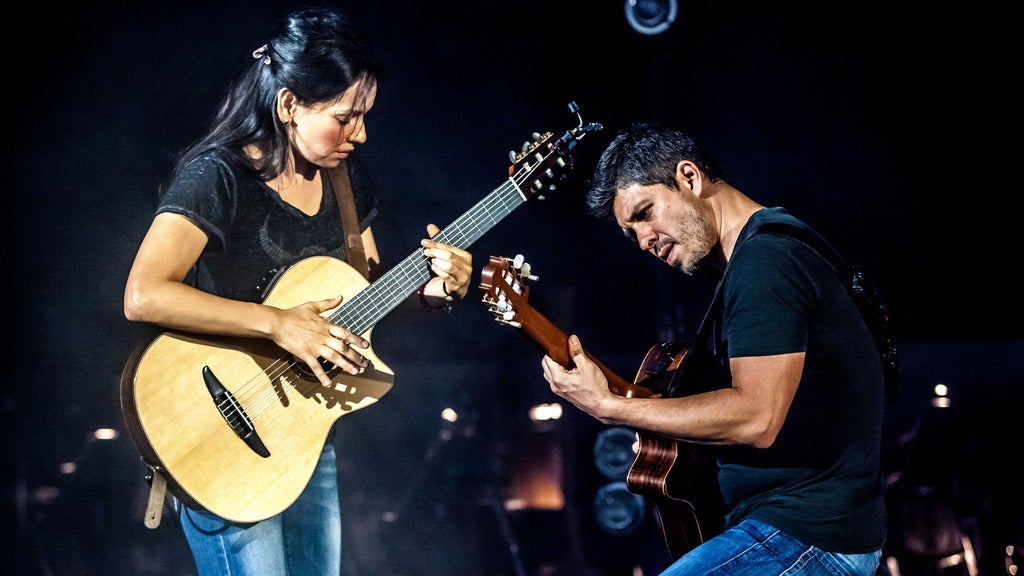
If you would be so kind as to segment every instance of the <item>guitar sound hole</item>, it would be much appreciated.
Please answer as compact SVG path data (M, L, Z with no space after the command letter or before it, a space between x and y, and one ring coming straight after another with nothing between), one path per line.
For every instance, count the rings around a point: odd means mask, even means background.
M315 382L320 382L316 376L305 362L293 358L295 367L294 370L300 377L308 381ZM343 370L337 365L322 358L319 358L319 363L329 377L333 379L333 377Z

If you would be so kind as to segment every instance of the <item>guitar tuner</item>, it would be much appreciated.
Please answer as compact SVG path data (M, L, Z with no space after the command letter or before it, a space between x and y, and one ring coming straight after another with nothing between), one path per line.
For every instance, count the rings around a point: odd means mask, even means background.
M291 425L332 427L338 418L371 405L388 393L394 384L395 373L368 349L375 370L356 377L328 372L336 389L326 390L311 375L311 369L284 352L278 359L263 341L196 342L166 331L132 355L122 371L119 388L123 416L138 450L176 481L167 489L223 518L245 523L260 521L282 512L306 486L323 443L295 441ZM280 307L322 298L321 291L344 293L347 299L324 319L357 334L365 333L431 277L429 268L423 264L422 247L418 248L367 286L348 282L346 278L362 276L349 263L327 256L314 256L297 261L258 284L264 304ZM595 125L584 125L577 106L572 106L579 124L567 131L540 133L513 162L500 184L433 238L465 250L520 205L536 197L538 188L549 194L546 181L563 181L574 165L574 148ZM528 331L530 323L521 316L528 309L529 269L523 261L519 264L525 275L518 281L519 293L509 287L501 274L485 267L481 286L492 300L505 293L501 320ZM214 410L193 410L195 398L205 396ZM509 268L506 260L492 256L494 268ZM316 291L305 295L299 286L315 284ZM322 276L323 282L306 283L296 280ZM206 367L211 371L208 379L194 377ZM564 340L555 348L564 349Z
M518 254L512 259L508 260L512 267L519 272L519 276L527 280L534 281L539 280L539 277L531 274L531 267L522 254Z

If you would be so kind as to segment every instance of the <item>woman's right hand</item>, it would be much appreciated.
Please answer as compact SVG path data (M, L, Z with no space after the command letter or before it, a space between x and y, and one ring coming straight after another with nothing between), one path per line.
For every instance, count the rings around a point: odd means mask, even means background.
M358 374L367 368L371 362L355 348L369 349L369 341L356 334L325 319L321 314L340 305L344 297L338 296L333 298L305 303L288 309L277 309L277 320L272 339L282 348L306 364L324 386L331 387L333 383L321 364L320 359L325 360L352 374Z

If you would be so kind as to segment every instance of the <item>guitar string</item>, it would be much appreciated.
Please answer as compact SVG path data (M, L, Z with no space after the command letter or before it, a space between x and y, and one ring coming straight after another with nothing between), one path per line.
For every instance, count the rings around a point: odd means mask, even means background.
M341 307L326 317L333 323L348 327L352 332L361 334L368 330L385 314L408 296L408 290L404 290L399 296L397 288L404 286L410 290L429 279L428 263L420 250L409 255L380 279L356 294L347 306ZM524 201L517 187L509 180L436 237L440 241L463 247L470 242L469 238L482 236L483 230L478 227L467 234L463 229L467 227L464 222L480 221L480 213L488 215L493 225ZM252 419L258 417L278 401L272 387L264 389L260 387L254 397L242 404L252 404L246 411ZM299 365L299 360L285 356L272 363L269 377L272 382ZM314 392L319 383L301 379L291 384L292 388L305 395ZM497 212L495 206L503 206L502 214L496 217L492 216ZM258 376L249 382L257 384L262 380ZM442 235L453 236L454 240L441 239ZM240 396L246 396L245 392L240 392ZM510 201L518 198L518 203Z
M367 317L379 317L383 315L382 310L388 310L409 295L402 293L400 300L389 302L385 299L371 299L372 293L381 292L374 287L401 283L392 280L408 269L419 269L422 273L409 286L416 285L429 279L429 274L423 266L422 252L415 252L386 274L383 283L375 283L367 287L375 289L360 291L353 300L354 306L344 306L329 316L332 322L341 325L354 326L353 332L362 334L373 325L365 323ZM460 234L462 227L460 222L476 212L482 210L484 214L492 214L494 210L486 205L492 200L504 201L505 206L502 214L496 218L491 218L492 226L527 199L520 186L558 150L549 147L547 156L542 156L535 167L526 166L457 221L438 234L437 240L467 247L473 240L466 240L471 237L479 238L486 230L477 228L474 234ZM252 422L278 401L272 386L256 393L251 409L245 411ZM299 363L295 358L286 356L276 360L270 365L271 373L267 375L271 382L277 379ZM290 386L304 395L312 391L319 383L300 379ZM342 324L336 321L350 309L356 310L351 322ZM253 384L259 385L258 375L242 388L249 389ZM364 293L369 306L360 306L358 301ZM448 230L454 230L455 234L451 240L446 238ZM239 398L247 395L244 390L239 392ZM299 390L300 383L308 389ZM513 190L517 195L506 194ZM243 406L249 402L241 400Z
M348 305L340 307L326 318L336 324L346 326L355 333L365 333L381 316L409 296L406 290L399 297L397 287L404 286L409 289L429 279L429 271L421 250L409 255L380 279L355 295ZM437 236L453 236L452 245L465 246L468 238L482 235L481 228L466 234L463 229L467 227L464 221L478 221L480 212L489 216L492 224L497 222L523 201L515 184L510 181L504 184ZM264 390L259 390L252 402L250 417L258 417L278 401L273 395ZM274 363L269 378L273 381L298 365L298 360L285 356ZM291 387L304 394L311 392L320 383L301 380L293 383ZM503 207L501 216L493 217L497 212L496 206ZM298 389L300 385L308 385L308 389Z
M429 267L421 251L416 251L405 258L382 277L355 295L348 305L343 305L326 317L334 324L348 327L354 333L363 334L388 312L408 296L408 291L429 279ZM548 145L544 154L536 151L537 165L526 164L504 183L436 236L436 240L464 248L469 246L527 199L521 187L555 155L561 156L561 152L555 145ZM243 411L252 422L279 401L272 385L264 388L263 379L256 375L240 388L236 399L243 407ZM263 373L272 383L299 365L299 361L289 354L275 360ZM305 396L321 384L301 378L285 383ZM474 223L481 220L479 214L490 216L490 225L482 228ZM254 385L257 389L254 397L247 398ZM400 295L395 288L400 286L405 288ZM385 291L391 293L391 298L383 297ZM499 212L494 207L502 208L500 215L493 216Z

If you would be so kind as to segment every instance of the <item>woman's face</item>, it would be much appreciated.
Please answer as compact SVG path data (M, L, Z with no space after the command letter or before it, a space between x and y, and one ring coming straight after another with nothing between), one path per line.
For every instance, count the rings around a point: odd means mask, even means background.
M297 160L301 159L324 168L334 168L353 151L356 143L364 143L367 138L365 117L374 104L376 93L376 83L371 80L363 79L353 85L336 99L307 105L295 104L290 121L290 141Z

